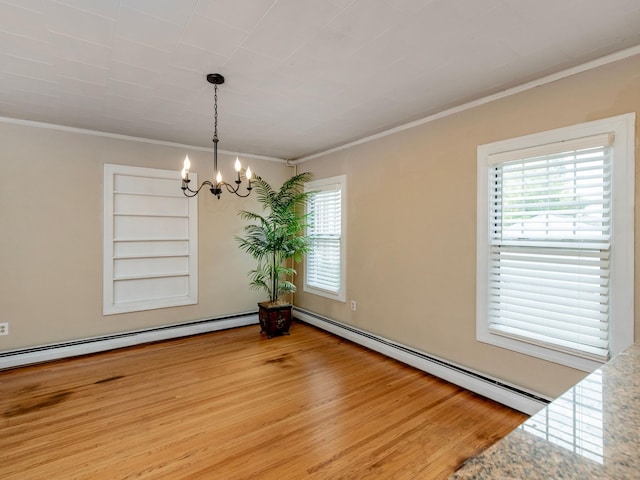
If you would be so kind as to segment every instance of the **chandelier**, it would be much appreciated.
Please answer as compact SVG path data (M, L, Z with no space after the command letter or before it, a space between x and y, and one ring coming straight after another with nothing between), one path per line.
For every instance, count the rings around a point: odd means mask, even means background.
M195 197L205 185L208 186L211 193L219 199L224 187L227 191L240 197L248 197L252 189L251 183L252 173L249 167L245 170L242 167L238 157L234 165L236 172L235 186L222 180L221 172L218 168L217 159L218 132L217 131L218 118L217 105L217 91L218 85L224 84L224 77L220 74L215 73L207 75L207 81L214 85L214 134L212 140L214 144L214 161L215 183L208 180L204 181L196 190L190 188L189 170L191 166L188 154L185 158L182 172L182 184L181 188L185 196L190 197ZM246 194L239 193L242 182L241 173L247 181Z

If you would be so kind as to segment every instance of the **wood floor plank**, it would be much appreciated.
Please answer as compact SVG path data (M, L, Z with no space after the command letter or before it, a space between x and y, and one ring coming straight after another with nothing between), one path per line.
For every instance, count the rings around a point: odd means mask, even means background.
M254 326L196 336L0 372L0 476L3 480L26 479L265 479L414 479L447 478L465 459L488 447L524 420L526 416L412 368L304 324L294 323L291 335L269 340Z

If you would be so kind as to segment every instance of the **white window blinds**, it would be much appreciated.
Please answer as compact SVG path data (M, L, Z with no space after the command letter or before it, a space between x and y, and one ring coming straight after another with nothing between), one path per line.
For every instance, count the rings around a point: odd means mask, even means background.
M308 286L336 293L341 290L341 282L342 202L340 185L333 185L311 195L308 203L309 223L307 233L311 241L311 251L307 257L306 268L306 282Z
M611 136L605 134L489 156L489 244L489 288L488 310L489 330L494 333L597 360L607 360L609 353L609 268L611 228Z

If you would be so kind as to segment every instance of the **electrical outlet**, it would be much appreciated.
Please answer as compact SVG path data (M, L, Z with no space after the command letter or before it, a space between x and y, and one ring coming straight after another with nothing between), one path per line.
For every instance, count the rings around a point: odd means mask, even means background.
M8 335L9 333L9 324L5 322L6 323L0 323L0 335Z
M352 311L356 311L356 302L355 300L351 300L351 309Z

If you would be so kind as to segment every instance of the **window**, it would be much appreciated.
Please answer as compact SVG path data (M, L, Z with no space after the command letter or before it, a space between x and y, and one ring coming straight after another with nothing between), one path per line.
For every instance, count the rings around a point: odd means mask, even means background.
M478 155L477 335L479 340L588 371L632 343L633 333L633 144L634 114L613 118L481 146Z
M180 188L180 176L178 171L163 170L105 164L104 171L104 260L103 311L105 315L197 303L197 202L184 196Z
M306 183L305 190L314 192L310 197L307 204L307 212L309 216L309 226L306 232L311 241L311 249L306 258L304 285L304 291L345 302L345 268L346 198L346 175Z

